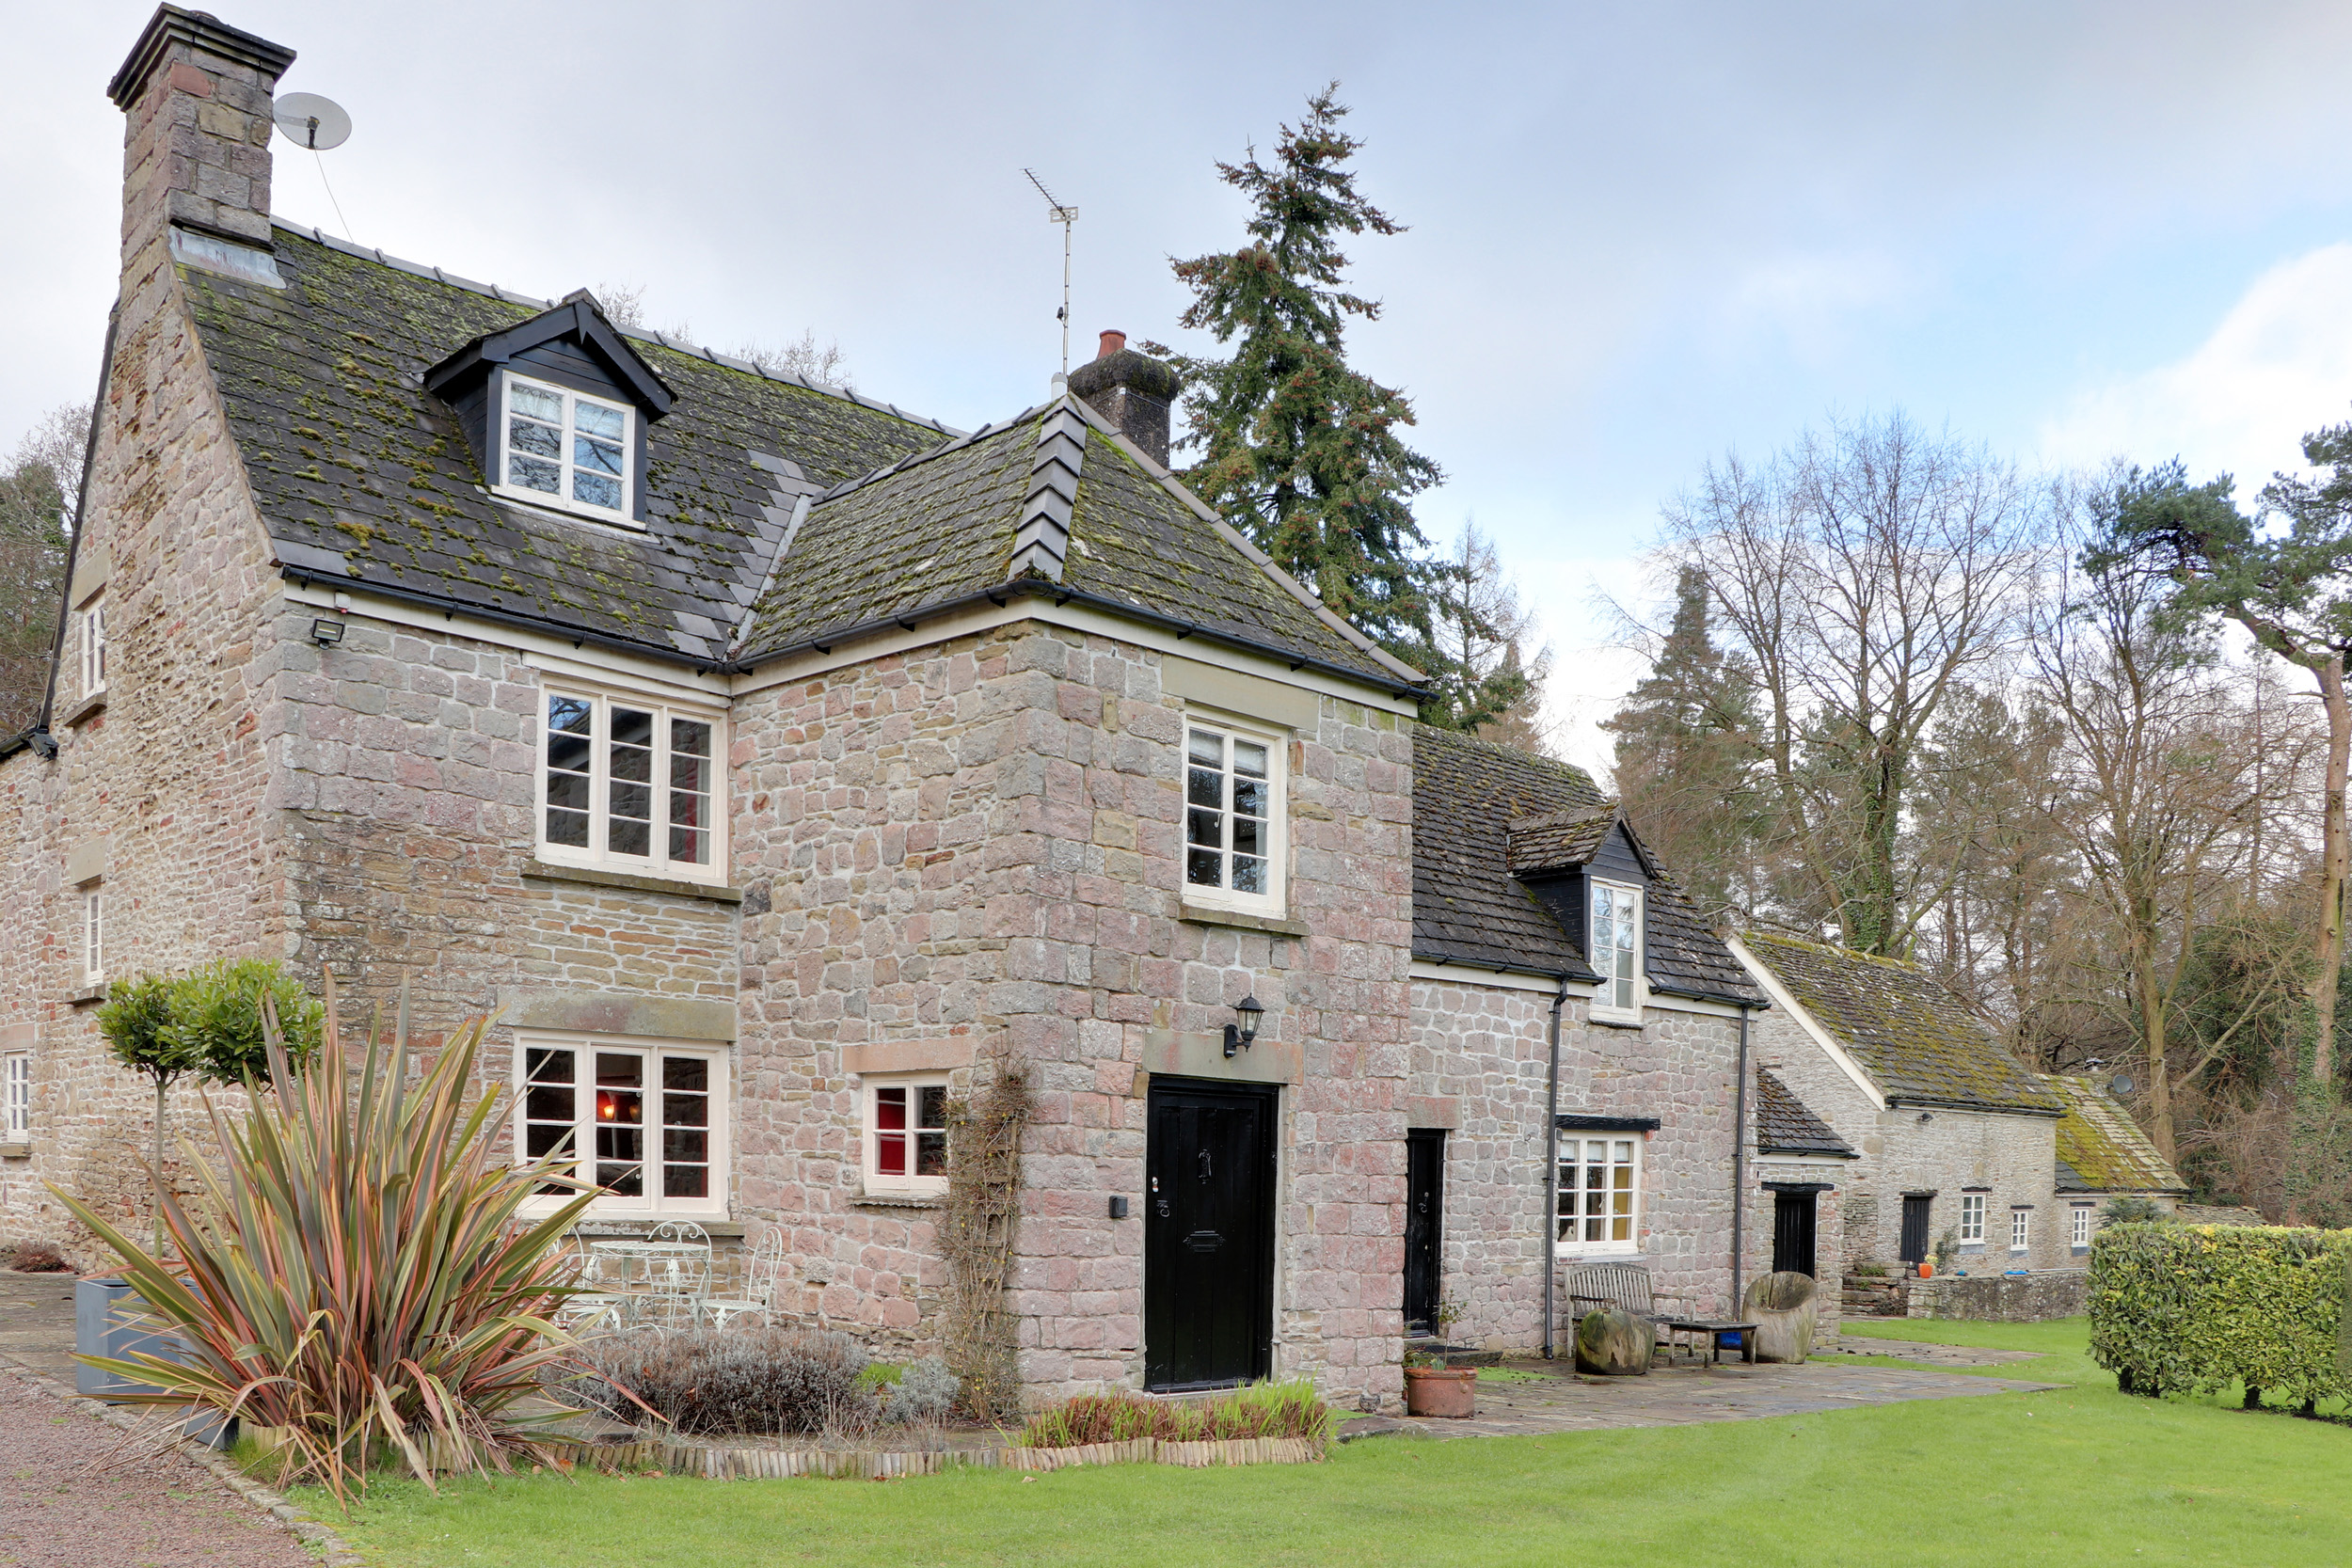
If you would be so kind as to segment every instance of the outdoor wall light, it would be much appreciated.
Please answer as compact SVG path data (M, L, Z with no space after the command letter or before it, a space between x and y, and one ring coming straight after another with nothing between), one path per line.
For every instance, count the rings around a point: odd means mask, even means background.
M1227 1024L1224 1029L1224 1056L1229 1059L1234 1057L1238 1050L1250 1048L1265 1008L1251 994L1236 1005L1234 1010L1239 1022Z
M323 648L335 646L341 643L344 637L345 626L340 619L318 618L313 621L310 630L311 640Z
M1917 1119L1920 1124L1926 1124L1930 1122L1933 1119L1931 1113L1922 1111Z

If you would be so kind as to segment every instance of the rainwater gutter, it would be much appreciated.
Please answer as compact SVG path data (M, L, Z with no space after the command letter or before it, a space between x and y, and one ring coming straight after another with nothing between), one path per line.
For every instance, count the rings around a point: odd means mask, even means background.
M1547 1129L1547 1158L1542 1174L1541 1241L1543 1267L1544 1358L1555 1359L1555 1281L1558 1271L1555 1227L1559 1109L1560 1043L1562 1019L1570 975L1562 972L1549 1013Z
M1732 1167L1731 1290L1730 1313L1736 1317L1741 1309L1743 1276L1743 1227L1746 1132L1746 1090L1749 1079L1751 1008L1743 1003L1740 1008L1740 1028L1735 1102L1734 1147Z

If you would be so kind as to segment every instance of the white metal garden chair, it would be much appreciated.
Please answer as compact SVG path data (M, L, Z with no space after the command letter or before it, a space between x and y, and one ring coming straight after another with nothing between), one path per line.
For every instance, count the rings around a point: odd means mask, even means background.
M609 1289L605 1275L610 1261L587 1247L577 1232L567 1240L566 1252L577 1261L579 1283L586 1289L566 1298L556 1309L551 1320L557 1327L576 1336L614 1330L626 1325L630 1308L630 1296Z
M746 1252L743 1289L740 1296L703 1298L697 1305L700 1320L716 1329L754 1320L771 1323L784 1270L784 1231L781 1226L769 1227Z
M699 1303L707 1296L712 1268L711 1243L707 1231L690 1221L665 1221L656 1226L647 1237L649 1254L645 1260L648 1293L644 1305L647 1316L673 1329L690 1324L699 1317Z

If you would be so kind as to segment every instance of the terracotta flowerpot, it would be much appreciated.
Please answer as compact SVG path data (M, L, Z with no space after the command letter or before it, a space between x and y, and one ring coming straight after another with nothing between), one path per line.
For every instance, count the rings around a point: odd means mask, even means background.
M1405 1369L1407 1414L1418 1417L1461 1418L1475 1416L1476 1369L1427 1368L1409 1367Z
M1932 1264L1923 1261L1917 1265L1918 1277L1929 1278L1932 1277L1934 1273Z

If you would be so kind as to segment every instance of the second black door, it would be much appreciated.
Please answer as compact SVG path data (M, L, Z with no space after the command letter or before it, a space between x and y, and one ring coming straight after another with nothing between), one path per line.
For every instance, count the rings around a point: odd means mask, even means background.
M1438 1333L1437 1314L1441 1293L1444 1130L1413 1128L1407 1132L1408 1186L1406 1220L1403 1302L1405 1323L1407 1333Z
M1899 1259L1903 1263L1915 1264L1926 1261L1929 1256L1931 1195L1905 1195L1902 1201Z
M1270 1373L1273 1290L1276 1089L1272 1086L1155 1080L1150 1089L1145 1267L1146 1385L1155 1390L1228 1386L1263 1377Z
M1816 1275L1816 1195L1811 1192L1783 1192L1775 1194L1773 1249L1773 1272L1794 1272L1812 1276Z

